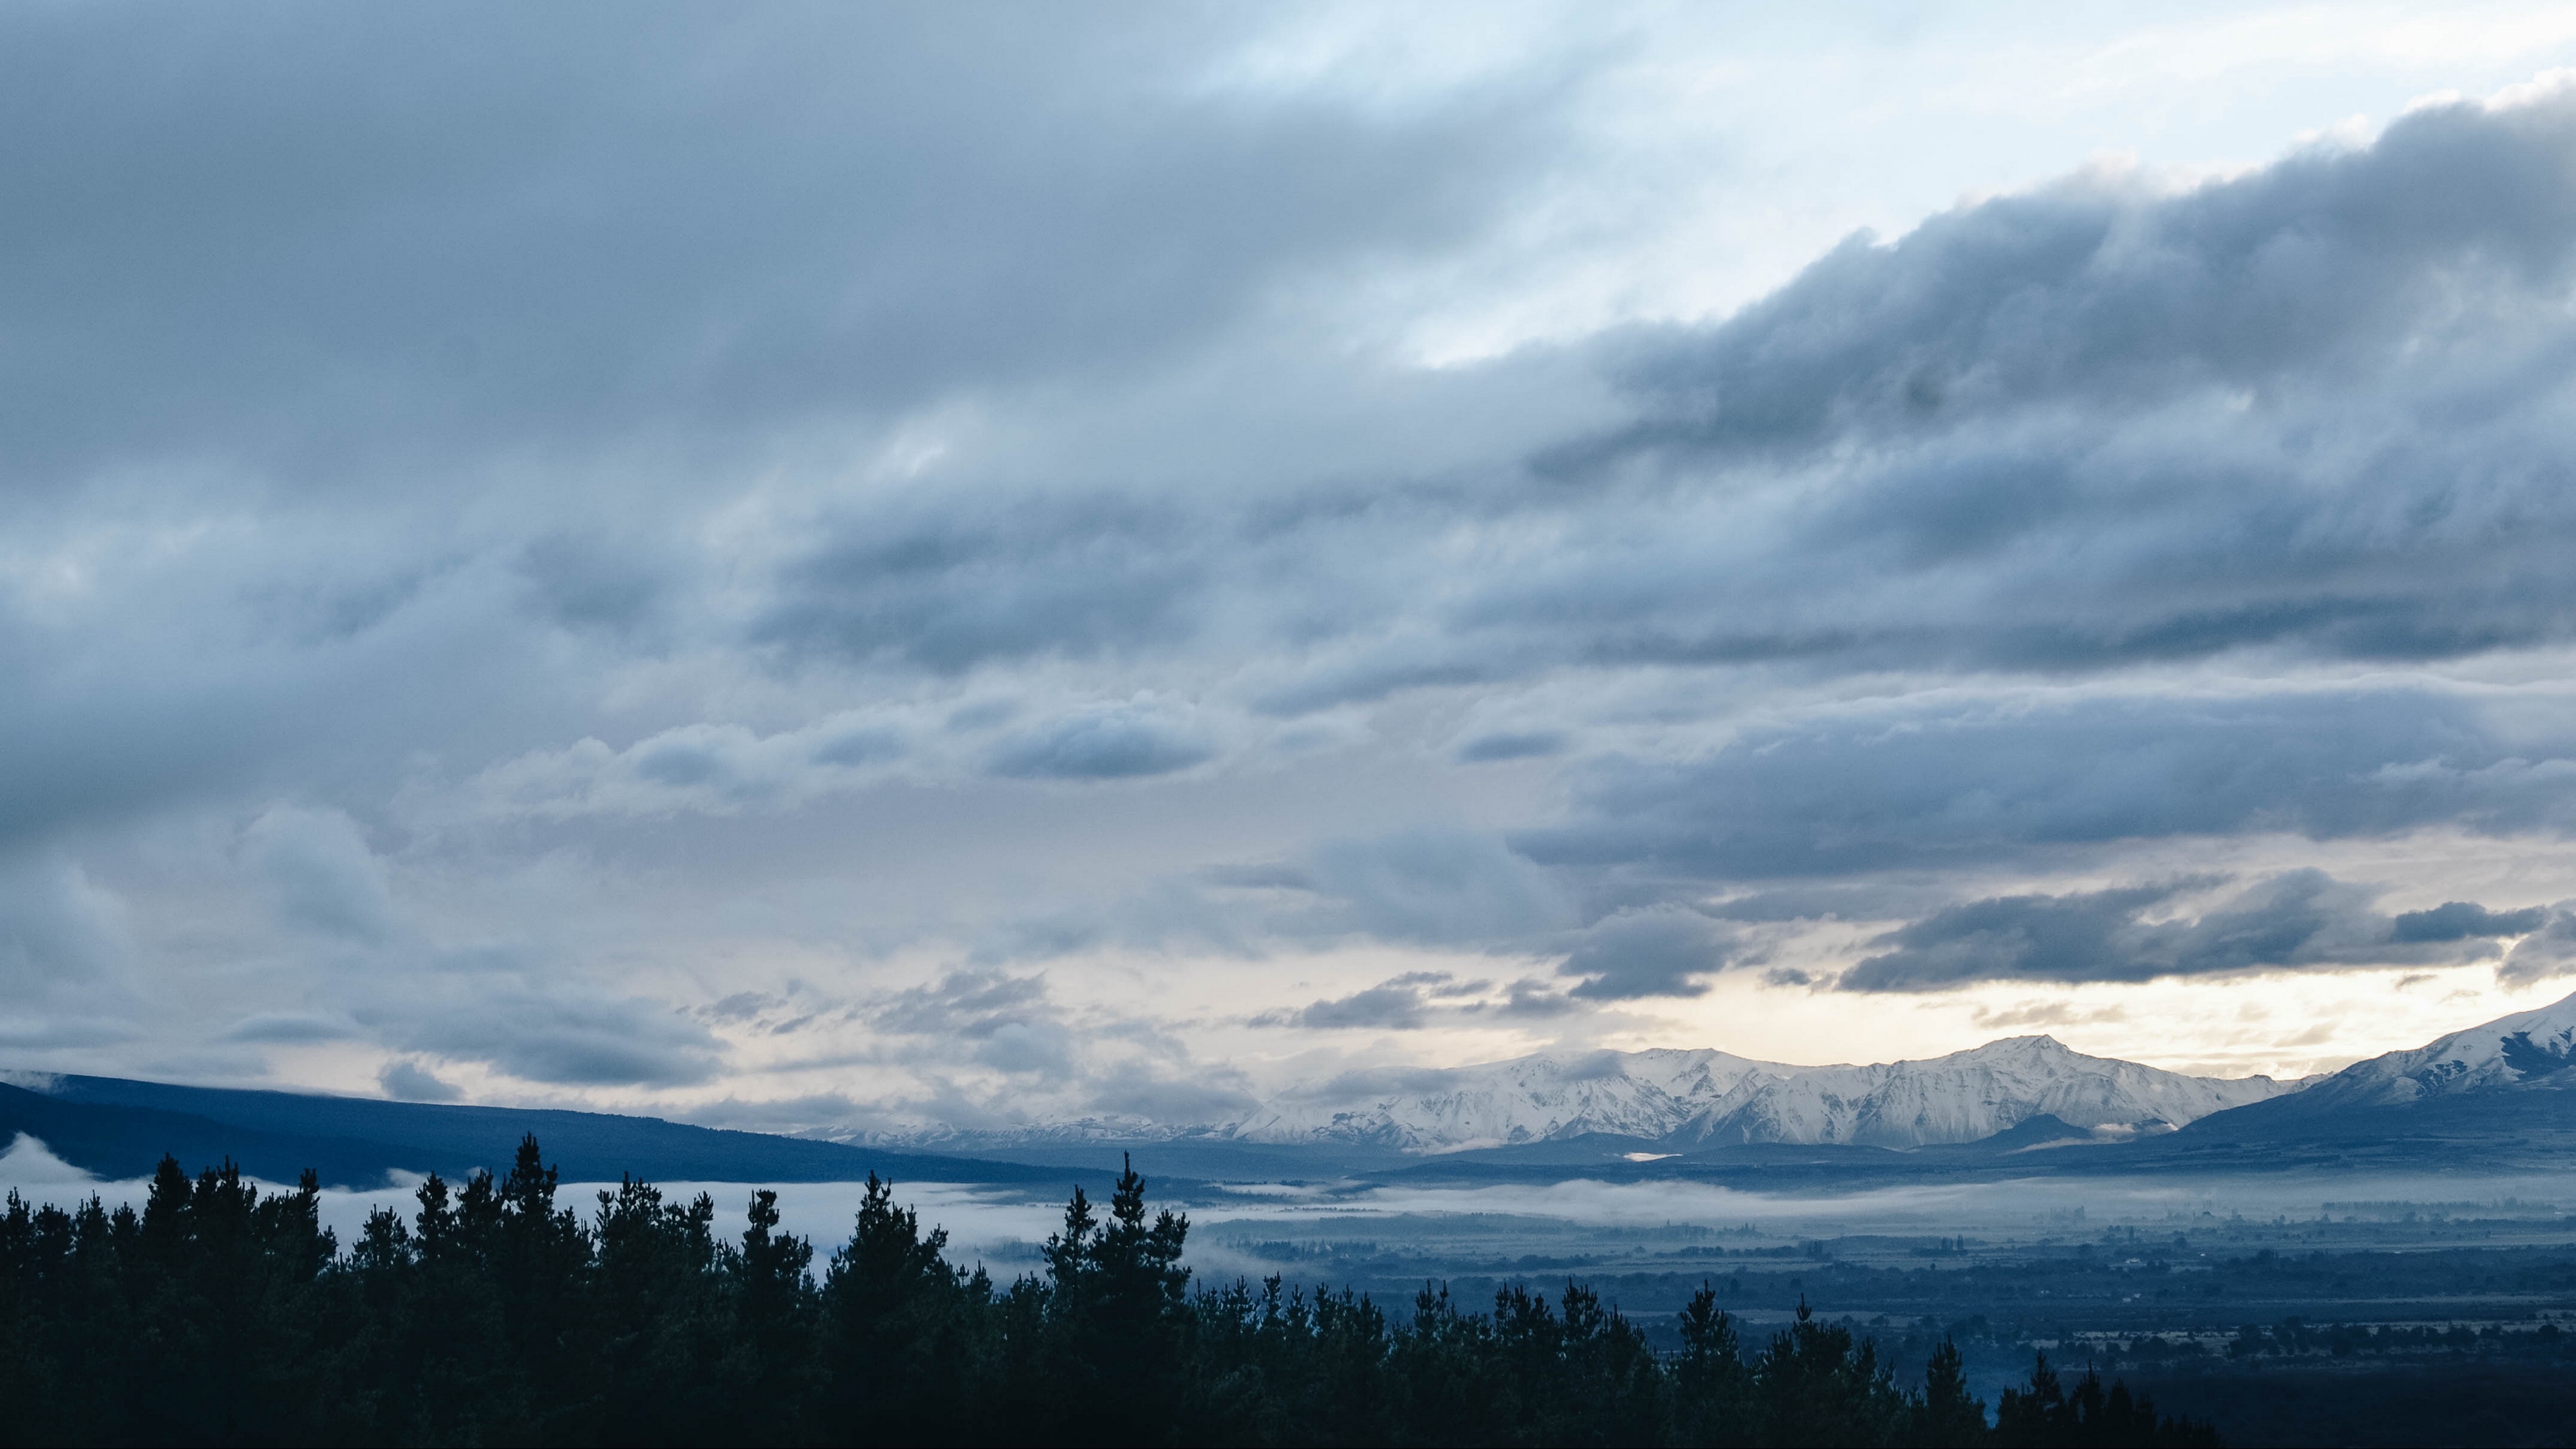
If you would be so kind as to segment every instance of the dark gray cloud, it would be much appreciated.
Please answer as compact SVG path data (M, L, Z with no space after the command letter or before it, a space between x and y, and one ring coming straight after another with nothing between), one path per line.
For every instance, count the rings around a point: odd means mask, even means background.
M1419 987L1391 982L1336 999L1320 1000L1300 1010L1264 1013L1252 1018L1252 1025L1295 1026L1321 1030L1360 1028L1390 1030L1415 1030L1429 1024L1428 1003Z
M2464 958L2459 944L2510 933L2523 912L2500 916L2471 905L2481 929L2431 936L2369 909L2376 891L2345 884L2313 869L2287 872L2256 883L2195 915L2159 914L2179 897L2211 882L2179 882L2060 896L2032 895L1990 898L1948 908L1871 941L1877 951L1840 976L1839 989L1870 992L1942 990L1979 981L2126 982L2314 966L2408 964Z
M2392 939L2399 942L2443 942L2476 938L2519 937L2539 929L2550 915L2545 907L2532 907L2498 912L2476 903L2453 901L2422 911L2400 913L2394 918Z
M871 1013L872 1024L888 1032L982 1040L1007 1027L1053 1019L1043 977L1015 976L993 969L949 972L935 982L895 994Z
M1509 987L1505 1000L1495 1009L1498 1015L1508 1018L1542 1020L1576 1013L1580 1009L1570 993L1549 990L1548 984L1533 980L1520 980Z
M1693 996L1706 992L1705 978L1727 966L1736 935L1728 926L1684 907L1619 911L1589 926L1560 967L1561 974L1583 977L1571 994L1588 999L1617 1000L1653 996Z
M561 989L532 989L485 980L471 983L447 1006L401 1008L399 1017L380 1028L400 1049L488 1063L513 1076L532 1082L580 1086L680 1086L708 1080L721 1065L722 1045L693 1020L641 1001L580 994Z
M1275 708L1306 708L1424 685L1505 682L1564 667L1992 668L2056 675L2270 648L2317 656L2420 662L2568 639L2576 605L2558 563L2576 543L2560 423L2576 360L2557 300L2576 252L2575 102L2559 95L2517 108L2446 107L2412 113L2366 150L2308 152L2238 179L2170 195L2133 180L2090 177L1957 210L1884 247L1855 239L1774 296L1716 327L1649 330L1607 349L1641 416L1539 460L1558 487L1479 501L1549 529L1549 550L1467 578L1443 577L1399 605L1420 627L1352 641L1266 696Z
M19 479L76 473L99 456L222 450L274 464L385 463L653 431L772 422L850 406L892 407L957 386L1124 365L1240 317L1266 290L1348 250L1434 246L1491 213L1496 173L1540 144L1524 91L1386 117L1192 86L1196 71L1246 29L1219 10L1139 19L1013 14L1007 23L911 8L719 24L685 9L475 7L432 24L389 15L317 17L279 4L203 26L142 6L13 15L0 32L0 183L22 200L0 242L18 284L0 299L0 435ZM153 86L107 90L86 83L104 68L156 77Z
M1216 750L1187 709L1141 700L1092 707L1031 727L1004 741L991 758L994 772L1008 777L1080 780L1116 780L1167 774L1207 761Z
M531 541L522 553L519 568L544 610L560 623L573 628L595 628L632 640L662 622L662 607L680 587L674 563L635 548L621 548L602 538L560 531Z
M1716 659L1898 652L2025 668L2084 668L2284 642L2331 655L2415 659L2567 637L2570 597L2549 575L2570 541L2554 417L2572 376L2563 324L2538 320L2576 265L2576 103L2562 95L2522 108L2438 107L2409 114L2363 151L2319 150L2176 196L2094 176L1957 210L1882 248L1856 238L1764 302L1715 329L1639 337L1624 367L1648 418L1557 459L1583 477L1644 456L1681 475L1753 476L1827 466L1781 525L1782 578L1842 559L1822 601L1715 613L1720 597L1769 570L1625 591L1586 569L1566 581L1590 589L1598 655ZM1582 606L1551 588L1534 607Z
M1525 1015L1546 1015L1562 1009L1562 996L1535 999L1542 988L1528 981L1513 984L1499 1003L1488 999L1496 986L1491 979L1463 979L1444 971L1407 972L1347 996L1315 1001L1304 1008L1268 1011L1249 1018L1249 1025L1268 1027L1298 1027L1320 1030L1359 1029L1413 1031L1450 1023L1488 1011Z
M1180 643L1196 628L1189 606L1199 602L1211 563L1206 520L1186 513L1113 499L1056 502L947 500L915 517L872 516L853 523L850 536L784 570L780 600L754 630L754 639L806 649L823 648L864 659L889 657L947 674L990 661L1047 653L1079 657Z
M1544 863L1635 863L1723 879L1825 875L1903 866L1980 864L2041 848L2182 835L2284 831L2321 839L2444 824L2494 832L2563 827L2576 809L2576 741L2513 739L2467 699L2420 688L2316 691L2202 699L2174 696L2087 698L1999 707L1913 702L1761 732L1693 761L1596 760L1577 772L1579 811L1573 822L1516 836L1516 847Z
M1663 416L1616 441L1672 449L1805 448L1857 433L1913 436L1961 418L2093 395L2130 408L2214 384L2261 387L2322 367L2369 372L2422 336L2427 315L2502 305L2564 285L2576 260L2576 165L2568 151L2569 102L2561 96L2542 105L2494 112L2471 104L2429 107L2398 119L2366 150L2320 147L2241 177L2161 198L2130 181L2087 176L1936 217L1890 248L1854 238L1789 286L1707 335L1642 346L1628 374ZM1975 541L1975 519L1962 519L1953 540ZM1995 497L2015 513L2043 499Z
M2549 912L2546 921L2535 931L2518 941L2498 969L2499 983L2513 987L2576 973L2576 909L2563 901Z
M414 1062L397 1060L387 1064L378 1074L378 1083L387 1095L399 1100L423 1102L447 1102L461 1099L461 1091L426 1068Z
M1274 929L1319 939L1347 933L1440 945L1504 943L1573 924L1573 909L1561 887L1529 860L1487 833L1417 828L1371 838L1331 840L1314 849L1305 870L1320 901L1314 910L1275 917Z
M1467 764L1548 756L1561 753L1569 742L1568 736L1561 732L1544 731L1540 732L1487 734L1465 741L1458 747L1457 758Z
M2095 178L1938 217L1894 246L1847 245L1784 291L1718 328L1636 338L1616 361L1647 419L1550 462L1589 483L1581 509L1543 489L1506 504L1563 528L1563 546L1538 566L1430 582L1438 596L1385 601L1438 630L1371 642L1377 617L1338 611L1354 647L1266 698L1293 709L1420 684L1505 680L1556 665L1846 659L1856 665L1935 658L2055 672L2285 643L2328 654L2417 660L2565 637L2571 602L2553 568L2570 535L2554 423L2570 353L2532 319L2565 278L2576 228L2576 183L2564 161L2571 108L2557 100L2504 112L2463 106L2415 113L2364 152L2306 153L2246 178L2173 196ZM1097 550L1104 562L1074 583L999 538L974 547L972 568L942 547L933 599L993 569L1052 588L1099 586L1101 605L1048 599L1024 613L1039 642L1102 648L1101 621L1135 645L1171 644L1181 573L1216 551L1241 552L1226 521L1165 511L1159 519L1121 511L1043 535L1046 551ZM1315 514L1306 548L1382 548L1456 520L1458 503L1426 491L1376 513L1378 536L1354 536ZM1720 495L1796 485L1797 504L1749 512L1719 506ZM980 639L986 595L962 592L938 617ZM1654 458L1657 493L1619 487L1623 459ZM2419 212L2428 188L2443 199L2438 222ZM915 636L940 636L947 623L912 618ZM1153 559L1151 583L1118 559Z
M356 1039L365 1035L355 1022L337 1014L309 1012L262 1012L246 1017L220 1033L220 1040L275 1044L295 1044Z

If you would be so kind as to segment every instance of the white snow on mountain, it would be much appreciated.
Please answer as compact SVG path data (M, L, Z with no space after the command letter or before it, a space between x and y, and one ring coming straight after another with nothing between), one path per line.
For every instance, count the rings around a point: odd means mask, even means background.
M2229 1079L2193 1077L2119 1060L2082 1055L2045 1035L2011 1038L1940 1058L1875 1065L1808 1068L1768 1080L1749 1080L1681 1126L1674 1136L1693 1145L1756 1142L1853 1144L1899 1148L1980 1140L2044 1114L2081 1128L2166 1131L2201 1117L2297 1089L2264 1076Z
M1260 1142L1337 1141L1420 1151L1459 1150L1601 1133L1658 1139L1748 1079L1800 1072L1802 1068L1753 1061L1714 1050L1654 1050L1632 1053L1603 1052L1566 1057L1539 1055L1427 1074L1435 1080L1354 1096L1324 1088L1286 1093L1229 1129L1229 1135Z
M2389 1053L2357 1063L2316 1084L2311 1090L2318 1108L2401 1104L2433 1096L2534 1087L2576 1086L2576 1019L2576 994L2548 1006L2510 1015L2445 1035L2422 1047Z
M1287 1090L1240 1119L1181 1123L1128 1117L1034 1124L1007 1132L911 1134L913 1144L1018 1142L1089 1143L1193 1137L1285 1145L1335 1144L1428 1153L1559 1140L1596 1133L1646 1140L1674 1151L1739 1144L1840 1144L1904 1148L1980 1141L2043 1115L2106 1135L2174 1129L2232 1108L2300 1093L2294 1112L2401 1103L2466 1092L2576 1088L2576 995L2559 1002L2448 1034L2422 1047L2366 1060L2331 1076L2284 1082L2261 1076L2231 1079L2197 1077L2079 1053L2044 1035L2010 1038L1938 1058L1867 1065L1804 1066L1757 1061L1710 1049L1544 1054L1472 1066L1340 1079Z
M1693 1147L1748 1143L1859 1144L1901 1148L1979 1140L2044 1114L2091 1129L2166 1131L2218 1111L2297 1089L2269 1078L2204 1079L2074 1052L2047 1036L2032 1035L1926 1061L1808 1067L1753 1061L1714 1051L1608 1052L1565 1058L1542 1055L1418 1076L1402 1087L1349 1096L1322 1090L1287 1094L1227 1130L1228 1135L1263 1142L1349 1142L1427 1153L1608 1133Z

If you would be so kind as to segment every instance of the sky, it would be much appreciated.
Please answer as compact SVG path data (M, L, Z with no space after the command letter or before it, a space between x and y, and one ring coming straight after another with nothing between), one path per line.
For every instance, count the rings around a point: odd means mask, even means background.
M2180 1071L2301 1075L2576 991L2576 78L2576 11L2563 6L898 6L377 8L36 3L0 9L0 1021L0 1069L628 1110L779 1130L901 1134L1070 1120L1220 1122L1288 1086L1548 1052L1700 1046L1789 1063L1922 1058L2025 1032Z

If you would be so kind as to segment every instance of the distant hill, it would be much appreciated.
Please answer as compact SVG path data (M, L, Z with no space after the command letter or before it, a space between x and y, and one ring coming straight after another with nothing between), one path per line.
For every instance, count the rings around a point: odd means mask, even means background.
M658 1181L781 1183L855 1180L871 1171L903 1181L1062 1184L1066 1170L699 1127L652 1118L569 1111L419 1104L280 1092L201 1088L97 1077L59 1076L40 1080L40 1089L0 1085L0 1146L21 1132L40 1138L58 1158L104 1179L147 1176L166 1152L192 1170L230 1157L255 1177L291 1182L308 1166L334 1186L379 1187L392 1171L462 1175L478 1167L504 1167L522 1134L534 1133L568 1181L616 1181L623 1173Z

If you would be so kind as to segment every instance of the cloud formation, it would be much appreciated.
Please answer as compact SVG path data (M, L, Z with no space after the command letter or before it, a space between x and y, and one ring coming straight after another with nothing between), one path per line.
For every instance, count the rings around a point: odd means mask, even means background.
M2190 915L2166 909L2180 896L2207 891L2212 882L2182 882L2069 895L1997 897L1953 906L1872 940L1878 950L1838 977L1838 989L1858 992L1937 991L1981 981L2124 982L2304 967L2441 963L2494 952L2491 939L2527 935L2547 913L2537 907L2498 913L2467 902L2389 918L2368 908L2374 893L2310 869L2284 873L2244 887Z
M1009 777L1081 780L1112 780L1167 774L1206 761L1215 751L1187 710L1140 698L1123 704L1091 707L1026 729L1004 741L993 757L995 772Z
M1902 865L1981 863L2053 847L2145 838L2277 830L2323 839L2442 824L2500 832L2563 827L2576 805L2576 740L2516 737L2470 697L2433 689L2303 690L2197 698L2185 694L1938 699L1831 711L1753 733L1692 759L1601 756L1576 771L1581 809L1574 822L1524 833L1519 842L1535 859L1572 864L1645 861L1726 880L1845 874Z
M441 20L251 8L219 25L103 6L0 14L0 182L19 203L0 241L0 889L0 1037L38 1066L227 1079L327 1069L337 1090L705 1103L748 1120L979 1120L1196 1110L1254 1090L1205 1035L1261 1024L1260 1054L1399 1052L1455 1029L1533 1045L1604 1029L1715 1032L1717 1008L1827 984L1860 996L2499 961L2508 990L2562 976L2576 800L2566 661L2576 650L2576 88L2411 107L2379 132L2292 143L2270 119L2194 154L2275 158L2218 172L2093 164L2034 124L2010 155L1960 146L1865 210L1894 224L1745 271L1725 226L1791 234L1828 176L1764 150L1764 127L1813 134L1824 103L1773 93L1718 127L1639 55L1737 53L1674 17L1480 17L1468 48L1236 10L986 18L949 7L763 17L490 7ZM2512 887L2349 862L2422 836L2530 856ZM1640 106L1687 134L1645 163Z
M454 1005L405 1004L403 1019L388 1033L401 1048L489 1062L500 1070L530 1082L579 1086L616 1085L681 1086L706 1080L717 1070L721 1045L696 1022L641 1001L480 981L455 994Z
M1669 907L1619 910L1586 928L1560 968L1562 974L1584 978L1571 989L1575 997L1606 1000L1697 995L1706 989L1705 978L1728 966L1735 934L1726 926L1688 909Z
M276 806L262 813L244 836L280 916L301 929L366 941L380 941L394 933L394 910L381 867L353 820L343 813Z
M2550 980L2576 973L2576 911L2563 901L2548 913L2545 923L2516 943L2499 970L2500 980L2517 985Z

